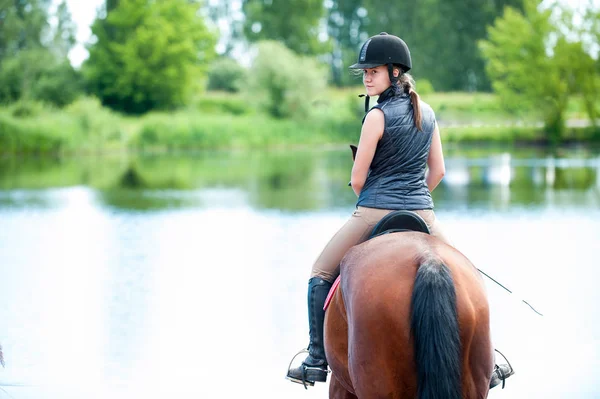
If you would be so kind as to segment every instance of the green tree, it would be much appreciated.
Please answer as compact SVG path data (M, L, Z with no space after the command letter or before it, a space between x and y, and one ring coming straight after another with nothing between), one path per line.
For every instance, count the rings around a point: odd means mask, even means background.
M450 64L440 57L440 50L446 46L450 33L439 28L443 21L442 15L439 10L441 0L423 0L419 2L405 1L392 7L387 0L365 0L365 6L368 12L365 27L369 32L369 37L382 31L399 36L406 42L410 49L414 68L411 72L415 78L431 80L436 89L445 89L449 86L437 75Z
M119 0L106 14L105 18L98 18L91 27L97 41L89 46L89 57L83 65L83 71L90 91L99 97L104 105L128 113L143 113L153 109L170 109L185 104L193 91L201 89L201 83L206 74L207 65L214 55L215 37L207 29L202 18L198 16L199 3L185 0L154 1L146 0Z
M497 0L493 1L475 0L423 0L418 2L403 0L392 5L386 0L364 0L363 4L368 14L363 25L369 36L384 31L397 35L404 39L410 47L413 60L415 77L429 80L437 90L446 91L462 90L467 91L481 91L490 90L490 83L485 73L484 62L477 46L478 41L486 38L486 26L490 25L497 16L502 15L505 5L512 5L518 9L522 8L522 0Z
M80 76L73 68L66 58L62 59L55 56L53 52L43 48L22 50L14 56L2 62L0 74L0 101L11 102L22 100L32 100L41 101L61 107L69 104L75 100L82 90Z
M57 25L52 27L48 23L50 0L0 0L0 101L11 102L22 100L37 100L60 106L66 105L73 101L81 91L79 75L69 63L67 55L75 42L74 35L75 27L72 22L68 9L64 1L58 6L56 14Z
M581 94L587 113L593 126L597 126L597 120L600 115L597 101L600 90L600 59L598 51L600 44L600 9L594 7L588 2L588 6L583 13L582 18L584 24L574 18L566 18L570 30L577 32L577 36L581 38L580 45L574 44L577 59L581 60L579 67L574 71L577 76L576 80L578 85L577 89ZM589 55L596 53L596 58Z
M48 10L51 0L0 0L0 61L4 59L15 55L22 50L43 47L43 38L49 27L48 22Z
M597 75L594 71L594 61L586 50L576 29L574 29L572 14L566 9L561 9L558 14L561 18L553 21L552 10L557 10L558 5L540 11L538 0L526 0L523 13L510 7L505 8L504 15L496 20L493 26L488 28L489 39L478 44L487 60L486 70L505 108L518 113L538 113L544 121L549 140L555 144L559 143L565 125L564 114L570 97L581 94L592 102L589 92L590 79L597 83Z
M106 0L106 5L105 5L107 13L108 12L109 12L116 8L119 2L119 0Z
M282 42L286 47L299 54L315 55L326 52L326 45L319 40L319 25L324 15L325 9L322 0L243 0L243 9L245 16L244 32L247 38L253 42L264 40L274 40Z
M479 0L464 0L455 2L440 1L438 11L443 18L439 19L440 23L437 27L437 36L443 35L445 39L436 46L437 60L442 67L435 69L435 78L433 84L443 90L460 90L465 91L490 90L490 84L484 70L484 63L480 53L477 48L477 41L485 38L486 32L486 26L494 20L495 14L492 3Z
M271 116L278 118L302 118L309 115L313 105L326 84L326 75L315 59L304 56L299 56L279 42L271 41L264 41L257 44L258 52L250 71L252 77L247 88L248 92L260 108L267 111Z
M505 7L510 7L519 11L522 12L524 11L524 0L494 0L495 15L498 17L503 15Z
M366 30L365 26L367 19L367 9L363 7L363 0L332 0L327 3L327 31L331 41L332 49L329 61L331 67L332 81L335 85L340 86L352 85L357 83L356 76L348 72L347 67L355 62L358 54L358 49L366 36Z

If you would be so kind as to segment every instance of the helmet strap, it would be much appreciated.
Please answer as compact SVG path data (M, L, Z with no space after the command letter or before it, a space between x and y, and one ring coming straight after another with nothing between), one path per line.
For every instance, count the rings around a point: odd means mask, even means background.
M394 76L393 69L394 71L394 67L393 64L389 63L388 65L387 63L389 78L392 86L393 86L398 83L399 77Z
M368 112L369 108L369 102L370 98L369 95L365 94L360 94L359 97L365 97L365 101L364 106L365 113Z

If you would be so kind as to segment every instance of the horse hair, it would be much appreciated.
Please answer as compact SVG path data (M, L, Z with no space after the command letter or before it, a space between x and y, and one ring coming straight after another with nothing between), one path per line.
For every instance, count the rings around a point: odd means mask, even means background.
M411 302L411 333L414 338L418 380L418 399L460 399L462 394L461 379L461 347L456 302L456 294L450 269L439 260L432 259L422 262L417 272Z

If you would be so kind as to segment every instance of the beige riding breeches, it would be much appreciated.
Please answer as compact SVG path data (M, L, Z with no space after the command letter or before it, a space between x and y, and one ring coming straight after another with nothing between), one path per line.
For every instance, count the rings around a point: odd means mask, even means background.
M367 240L375 225L386 215L393 211L391 210L370 208L358 206L350 218L331 239L324 248L312 267L311 277L319 277L333 283L339 274L340 270L340 262L345 254L350 248ZM432 235L437 237L445 242L450 243L444 234L439 222L437 221L433 210L429 209L427 210L416 210L412 211L422 217L426 223Z

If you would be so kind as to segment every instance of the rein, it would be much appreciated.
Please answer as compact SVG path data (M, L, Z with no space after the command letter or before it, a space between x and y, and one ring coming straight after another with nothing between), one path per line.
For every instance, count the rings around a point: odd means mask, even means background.
M487 277L505 290L512 294L513 292L509 289L481 270L482 269L477 268L478 271ZM527 305L536 313L541 316L543 316L543 314L542 314L538 311L530 304L526 301L522 299L520 300Z

